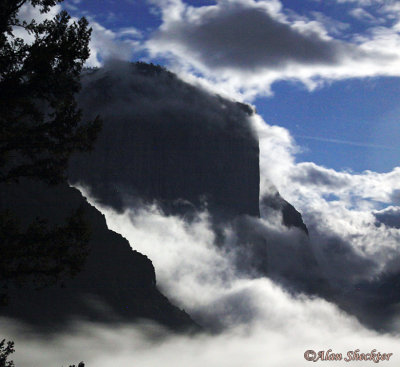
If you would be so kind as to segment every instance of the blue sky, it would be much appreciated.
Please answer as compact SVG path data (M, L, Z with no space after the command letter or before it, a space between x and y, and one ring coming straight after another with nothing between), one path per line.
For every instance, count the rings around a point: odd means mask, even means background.
M298 145L297 162L310 161L322 166L338 170L387 172L399 165L400 149L398 143L400 136L399 114L400 66L399 6L395 1L371 0L266 0L262 1L244 0L203 1L163 0L126 0L120 1L66 0L63 5L74 16L88 16L94 28L91 65L99 65L109 58L149 61L162 64L181 75L184 79L201 84L224 95L252 103L267 123L281 126L289 130ZM256 19L261 12L265 18Z
M399 165L400 149L399 143L400 139L400 80L396 78L374 78L339 81L312 92L307 91L303 86L282 82L273 85L274 95L269 98L261 98L256 100L257 111L270 123L281 125L289 130L302 150L298 156L298 160L312 161L318 164L338 170L350 169L356 172L371 170L379 172L386 172Z

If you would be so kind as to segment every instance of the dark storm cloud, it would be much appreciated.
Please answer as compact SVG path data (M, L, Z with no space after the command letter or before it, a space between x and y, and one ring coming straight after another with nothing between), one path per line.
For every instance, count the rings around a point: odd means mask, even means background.
M172 46L177 45L182 47L210 68L237 69L252 71L259 68L271 68L278 69L291 64L336 64L346 51L345 45L337 41L323 39L317 30L300 31L289 24L276 19L262 8L240 4L231 4L224 7L220 7L203 15L200 20L181 19L177 21L172 21L154 35L153 41L171 46L171 51L175 52Z
M373 213L379 223L382 223L389 227L400 229L400 207L390 207L383 210Z
M143 43L143 48L147 50L152 58L160 58L180 74L225 94L235 95L244 100L253 100L258 95L272 94L272 84L279 80L299 81L311 90L330 81L352 78L361 78L373 76L399 75L398 63L399 55L396 29L371 29L365 34L359 34L350 28L339 38L337 33L338 27L343 27L342 23L332 26L332 22L314 13L312 17L290 10L280 0L222 0L212 4L204 5L188 3L182 0L151 0L160 10L162 22L158 29Z

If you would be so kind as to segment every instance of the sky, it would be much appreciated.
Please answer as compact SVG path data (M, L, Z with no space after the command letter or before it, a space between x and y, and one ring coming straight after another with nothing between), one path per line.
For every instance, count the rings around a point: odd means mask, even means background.
M296 160L309 161L340 171L347 170L358 173L368 170L385 173L398 165L400 149L397 143L400 137L399 110L400 68L399 3L389 0L331 0L327 1L309 0L263 0L184 1L178 0L125 0L119 1L67 0L62 4L73 16L88 16L93 28L92 54L89 64L97 67L109 58L120 58L133 61L140 60L161 64L176 72L184 79L199 84L224 95L253 104L267 123L281 126L289 130L299 148Z
M309 230L309 237L295 228L287 228L274 216L248 219L243 225L266 239L270 246L272 270L279 272L285 266L298 274L308 271L300 252L304 248L311 249L325 277L338 289L351 290L354 296L349 302L357 302L357 283L381 281L387 275L400 274L400 178L399 155L400 23L400 3L388 0L263 0L182 1L178 0L137 0L103 1L67 0L54 11L65 7L74 17L87 16L93 28L89 66L101 66L114 59L158 63L177 73L182 79L225 97L252 104L258 113L249 119L258 135L260 147L261 198L270 192L272 183L286 199L300 211ZM150 257L155 267L158 286L173 302L199 319L221 322L225 330L217 335L173 336L154 343L154 326L107 328L103 325L77 324L76 329L49 340L29 337L26 329L16 323L8 327L9 335L16 335L21 351L15 360L22 366L28 366L33 358L42 367L80 359L97 366L124 365L160 366L160 360L175 366L279 366L308 365L303 356L305 349L347 351L356 348L396 353L387 366L398 365L400 358L397 354L400 326L398 314L378 331L370 328L322 297L293 296L288 290L267 277L249 277L235 271L235 257L243 253L225 250L239 241L235 226L225 228L226 247L216 247L212 224L207 212L197 213L198 217L190 224L178 217L165 215L156 205L133 210L128 207L121 213L101 206L90 194L90 188L81 188L83 194L105 214L108 226L128 239L133 248ZM367 299L376 295L368 288L364 295ZM22 16L29 17L31 10L25 8ZM157 102L142 107L156 109ZM339 367L345 362L329 363ZM122 113L118 107L112 113Z

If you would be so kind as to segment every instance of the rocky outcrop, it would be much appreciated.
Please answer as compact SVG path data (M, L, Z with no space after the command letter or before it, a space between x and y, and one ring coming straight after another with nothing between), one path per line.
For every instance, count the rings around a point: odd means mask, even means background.
M89 253L82 271L72 279L64 278L62 287L58 285L36 290L29 284L23 288L9 288L9 303L7 307L0 307L1 315L18 319L32 324L39 328L53 331L60 327L66 326L70 321L81 320L108 322L125 322L146 319L155 321L176 330L198 328L187 314L171 304L157 289L154 269L150 260L145 256L133 250L128 242L120 235L108 229L103 215L86 201L77 190L66 185L50 186L34 181L24 181L19 184L1 185L0 210L9 209L25 226L38 217L45 220L48 226L65 225L65 219L79 207L83 209L83 217L90 231Z
M99 70L86 75L83 81L84 88L79 98L86 117L90 119L99 113L103 121L103 128L94 150L90 153L77 155L71 160L69 175L71 182L88 186L92 195L100 202L117 210L143 202L156 202L167 213L189 216L190 212L206 206L217 221L235 218L239 215L260 216L259 202L260 180L258 139L252 130L249 118L254 112L249 105L226 100L183 82L173 74L160 67L142 63L131 64L121 63L109 70ZM294 226L308 232L300 213L277 193L264 198L262 205L281 212L283 223L289 227Z
M306 226L303 221L302 215L292 205L282 198L278 191L269 195L264 195L261 200L260 205L262 214L263 210L267 211L272 210L280 212L282 216L282 223L289 228L296 227L304 231L308 236L308 230Z
M84 88L80 98L86 116L90 118L99 113L103 121L103 129L93 151L87 154L75 156L70 163L69 177L72 182L87 185L91 188L91 193L104 204L120 209L127 204L131 205L138 199L147 202L157 201L165 211L175 213L186 211L191 205L198 209L207 204L211 212L231 216L246 214L259 217L259 154L258 141L255 137L247 118L252 112L249 106L233 102L205 92L182 81L160 67L139 63L118 65L120 72L99 70L84 78Z

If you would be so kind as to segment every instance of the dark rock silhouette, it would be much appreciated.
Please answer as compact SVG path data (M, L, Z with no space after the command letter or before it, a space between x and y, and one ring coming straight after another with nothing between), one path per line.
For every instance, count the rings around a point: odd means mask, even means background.
M238 240L234 245L237 252L243 255L237 261L246 273L256 272L270 276L276 271L281 279L290 277L292 283L304 290L315 290L320 284L315 285L316 262L306 240L303 245L289 250L282 239L266 239L264 234L255 234L255 224L241 217L260 218L260 180L258 139L252 128L249 118L254 112L250 106L242 103L232 102L185 83L173 74L160 67L141 63L119 63L108 69L98 70L85 76L80 102L87 119L95 113L100 113L103 123L103 129L92 152L76 155L71 160L69 175L71 182L89 187L91 195L99 202L118 210L143 204L156 202L166 214L179 214L190 220L195 212L206 205L210 214L218 245L224 245L224 232L228 224L237 230ZM273 212L288 227L296 227L309 234L300 213L271 186L271 194L263 197L261 207ZM279 268L279 255L285 251L297 251L307 273L293 273L293 267L287 270Z
M155 321L176 330L189 329L198 327L186 313L173 306L157 289L154 269L150 260L145 256L133 250L127 240L107 228L104 216L96 209L87 203L78 190L69 187L65 184L50 187L36 181L23 181L19 184L1 185L1 209L10 208L23 220L22 226L28 224L40 213L40 217L47 220L49 225L60 224L79 206L83 206L85 219L91 231L90 250L84 269L74 279L64 279L63 287L54 286L34 291L30 285L20 288L9 288L9 305L0 309L2 316L9 316L31 323L40 329L53 331L76 319L93 321L110 322L132 321L143 318Z
M259 217L259 185L260 181L258 140L251 128L248 118L253 112L249 105L226 100L183 82L173 74L160 67L141 63L132 64L119 63L112 66L112 70L98 70L85 76L80 101L87 119L99 112L103 121L103 129L93 151L85 154L75 155L70 163L69 176L71 182L89 186L93 196L102 203L119 210L126 206L133 206L137 202L157 202L167 213L188 215L191 209L201 209L205 204L215 219L229 219L244 214ZM284 225L295 226L307 231L300 214L278 195L264 199L264 204L282 212Z
M270 209L281 212L283 224L290 228L291 227L297 227L301 229L308 235L308 229L304 223L301 215L292 205L282 198L278 192L276 192L269 195L264 195L261 201L261 207L268 210Z
M116 209L121 209L129 199L138 198L146 202L157 201L167 212L178 213L188 202L198 209L206 202L211 210L231 215L247 214L259 216L259 152L258 143L245 117L252 111L248 106L228 101L217 96L213 96L178 79L172 74L158 67L140 64L122 64L124 75L100 70L83 79L85 86L80 101L88 117L94 110L102 116L104 126L93 152L75 156L70 165L69 178L74 183L79 182L90 186L93 195L102 202Z

